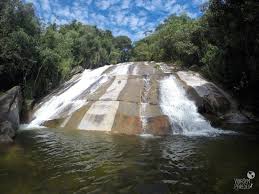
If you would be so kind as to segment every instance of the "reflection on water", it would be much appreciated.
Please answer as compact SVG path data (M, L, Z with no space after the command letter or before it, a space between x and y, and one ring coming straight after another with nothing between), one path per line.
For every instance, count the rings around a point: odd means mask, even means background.
M200 193L204 194L215 193L233 193L234 178L245 178L247 170L252 170L259 174L258 140L256 137L242 136L198 137L172 136L164 138L145 138L132 136L114 135L102 133L82 131L63 131L51 129L33 130L20 131L14 145L0 148L0 193L6 194L35 193L39 194L52 193L105 193L109 194L124 193L142 194L185 193ZM248 191L238 191L238 193L258 193L259 182L256 176L253 189Z

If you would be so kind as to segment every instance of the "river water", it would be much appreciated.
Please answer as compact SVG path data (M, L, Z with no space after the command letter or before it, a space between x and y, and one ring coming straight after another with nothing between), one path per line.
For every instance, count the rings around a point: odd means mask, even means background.
M28 194L32 193L43 194L89 193L112 194L122 193L137 194L147 194L182 193L186 194L197 193L205 194L216 193L258 193L259 184L258 175L252 181L254 185L250 190L234 191L234 178L246 178L247 171L251 170L257 173L259 172L259 145L257 136L225 134L214 137L176 135L160 138L145 138L137 136L113 135L108 133L83 131L50 129L45 128L34 130L21 130L17 136L14 144L4 147L0 147L0 194Z

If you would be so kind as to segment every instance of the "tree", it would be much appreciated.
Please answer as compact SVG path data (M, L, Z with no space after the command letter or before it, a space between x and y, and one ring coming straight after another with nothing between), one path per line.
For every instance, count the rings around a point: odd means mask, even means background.
M24 89L27 84L27 80L32 77L32 69L37 66L37 62L38 50L37 52L38 41L37 41L40 35L40 25L38 20L34 13L33 9L32 4L24 4L18 0L6 0L1 2L0 7L0 15L0 65L2 70L0 77L0 88L7 89L14 85L20 84Z
M121 62L128 61L130 58L131 51L132 47L132 43L131 39L126 36L119 36L114 38L114 44L115 48L117 48L121 53L120 63Z
M129 60L131 47L131 40L126 36L114 37L110 31L98 29L96 26L85 25L79 22L75 21L68 24L58 26L54 23L44 27L40 23L34 12L33 5L24 3L20 0L4 0L0 2L0 90L6 90L15 85L21 85L25 96L29 98L38 98L46 94L70 77L70 72L72 68L79 65L85 68L96 68L108 64L121 62Z

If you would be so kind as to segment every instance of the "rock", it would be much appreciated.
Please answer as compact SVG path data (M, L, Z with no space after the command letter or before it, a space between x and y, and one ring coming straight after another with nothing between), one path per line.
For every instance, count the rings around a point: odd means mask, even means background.
M191 71L181 71L177 72L177 74L180 79L184 84L186 88L188 96L193 100L194 100L197 106L200 113L210 113L218 115L219 114L225 113L230 110L231 106L230 100L228 100L228 97L226 93L214 84L210 82L209 82L203 78L197 73L195 73Z
M1 135L0 136L0 144L4 144L13 143L13 139L9 136L5 134Z
M189 69L189 70L194 71L199 71L199 66L194 64L195 65L190 66Z
M255 122L259 122L259 115L255 115L252 111L249 111L244 108L244 109L241 110L242 114L251 121Z
M190 71L180 71L176 73L180 79L184 84L188 97L194 101L195 101L196 105L198 109L198 112L203 113L205 117L209 118L212 123L217 123L217 125L227 125L232 126L240 124L244 124L251 123L253 120L248 116L239 110L238 105L235 99L233 99L230 95L214 84L208 81L203 78L197 73Z
M75 67L71 70L70 75L71 76L81 73L85 70L84 69L82 66L77 66Z
M240 124L249 123L252 121L250 120L241 113L235 112L231 113L233 112L226 114L221 117L222 120L223 118L224 122L232 124Z
M61 128L73 130L83 130L104 131L112 133L116 133L132 135L137 135L141 134L145 131L154 135L163 135L170 134L171 130L169 119L161 112L159 104L159 80L162 79L165 74L160 70L155 69L153 65L147 65L147 63L139 62L141 63L132 63L123 65L111 66L106 69L94 81L89 88L83 90L72 100L68 102L60 102L60 106L65 104L63 108L57 107L58 111L50 116L40 124L52 128ZM58 96L67 90L62 86L59 91L58 89L53 95ZM43 99L45 100L37 106L35 111L38 111L51 97ZM146 128L143 119L143 117L147 123Z
M142 125L140 117L136 116L132 116L120 114L117 114L115 119L114 122L112 129L112 133L117 133L131 135L141 134L142 130Z
M160 115L162 116L152 117L148 118L147 121L148 121L147 128L146 132L152 134L161 136L163 135L167 135L171 133L172 132L168 116L164 115Z
M12 125L9 121L4 121L0 123L0 143L9 143L13 141L12 139L15 135L15 130Z
M10 140L14 137L17 130L20 124L20 116L22 104L22 98L21 91L19 86L15 86L0 97L0 143L5 143L10 142Z
M21 118L21 122L22 124L26 124L30 122L32 119L32 114L33 114L32 112L33 108L34 100L25 100L22 108Z

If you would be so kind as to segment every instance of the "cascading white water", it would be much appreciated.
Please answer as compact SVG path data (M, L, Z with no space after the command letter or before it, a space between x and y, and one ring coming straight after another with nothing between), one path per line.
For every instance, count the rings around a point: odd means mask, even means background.
M143 133L144 134L148 133L146 132L147 128L148 120L147 122L147 117L145 116L144 115L146 111L147 103L141 103L140 110L140 116L142 125Z
M93 93L95 91L105 82L109 79L109 76L127 75L129 67L133 63L124 63L116 65L114 69L108 74L102 75L104 71L108 69L111 65L104 66L93 70L85 70L80 77L78 82L71 87L60 94L56 96L56 95L42 105L34 114L35 119L28 125L28 128L39 127L44 121L52 119L64 110L69 106L69 112L65 113L68 115L78 109L82 106L86 104L86 100L79 100L77 99L81 94L87 90L89 90L89 93Z
M214 128L210 124L201 114L199 114L196 106L194 102L188 99L183 88L177 80L175 76L172 75L160 81L160 88L161 108L163 113L169 117L172 126L174 130L174 134L195 135L199 136L206 135L215 135L221 133L229 133L229 132Z
M80 80L74 85L67 90L57 96L53 96L50 100L46 102L34 113L35 119L30 123L28 127L32 127L40 125L43 122L50 119L53 116L59 112L60 112L66 107L69 105L72 105L71 111L75 110L79 108L84 104L85 104L85 100L73 100L77 97L90 87L91 85L99 79L101 75L109 66L104 66L94 70L85 70L81 76ZM99 80L99 85L105 82L107 78L103 77L104 78ZM96 85L93 89L97 89Z
M148 95L150 88L151 90L150 77L146 75L143 76L144 85L142 97L142 100L140 108L140 115L142 126L143 131L141 135L139 136L144 137L153 137L153 135L148 133L147 131L148 123L148 119L146 115L146 111L148 104Z
M57 118L67 118L66 122L70 119L69 115L87 103L87 94L95 91L112 76L116 76L113 82L106 91L107 92L98 99L102 100L106 103L101 103L97 102L93 104L86 115L85 121L92 120L88 118L92 113L103 111L104 104L107 104L106 99L116 101L120 93L127 84L127 79L123 77L122 81L120 75L128 75L132 63L123 63L112 67L110 72L110 68L104 75L104 71L108 69L111 66L106 66L93 70L85 70L76 83L68 89L57 95L52 96L48 101L43 103L42 105L34 114L35 119L30 123L29 128L33 127L37 127L45 121ZM160 82L160 89L161 109L164 115L168 115L174 130L174 133L178 134L193 135L208 135L222 133L230 133L222 130L213 128L210 123L206 121L204 117L198 113L195 103L187 98L183 89L175 76L171 75ZM150 135L147 134L148 126L148 118L146 117L148 102L148 97L151 84L149 75L143 75L144 85L141 102L140 113L143 131L143 136ZM109 115L109 111L113 111L115 116L116 111L118 108L118 104L111 103L111 105L106 110L105 115ZM109 126L107 129L111 128L114 117L109 117L111 121ZM81 124L85 127L85 122Z

